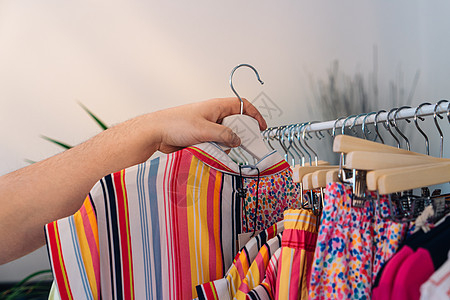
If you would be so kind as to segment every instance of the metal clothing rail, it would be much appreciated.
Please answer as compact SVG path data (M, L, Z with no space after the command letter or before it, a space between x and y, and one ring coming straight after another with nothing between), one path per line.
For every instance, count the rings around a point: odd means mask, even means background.
M450 123L450 102L442 100L435 104L423 104L413 108L404 108L400 109L396 112L397 108L387 112L383 111L379 113L375 112L369 113L364 113L356 116L344 117L332 121L316 122L311 122L311 124L305 126L304 131L309 132L313 132L329 130L335 128L342 128L345 121L345 126L365 124L374 124L376 119L377 123L386 122L389 114L389 121L394 121L393 115L396 114L395 120L410 119L415 117L423 117L432 115L436 112L439 116L445 112ZM272 127L266 130L264 135L271 137L274 137L280 126L278 127ZM421 107L420 108L416 114L417 107Z

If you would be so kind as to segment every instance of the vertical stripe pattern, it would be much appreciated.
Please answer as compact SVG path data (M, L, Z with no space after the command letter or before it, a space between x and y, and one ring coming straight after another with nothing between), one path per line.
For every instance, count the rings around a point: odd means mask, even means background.
M53 270L62 299L79 299L80 293L83 299L188 299L197 297L196 286L224 277L238 251L236 239L242 228L242 200L236 196L236 188L240 183L229 161L222 162L215 159L219 153L205 152L201 147L195 150L187 149L170 154L104 177L94 186L82 208L73 216L46 225L46 237ZM276 176L287 169L275 153L259 166L266 176ZM276 225L255 240L256 250L247 251L245 255L254 257L265 242L276 235ZM210 285L209 293L219 298L221 291ZM243 262L243 268L239 274L244 277L251 264ZM222 284L227 286L226 279Z

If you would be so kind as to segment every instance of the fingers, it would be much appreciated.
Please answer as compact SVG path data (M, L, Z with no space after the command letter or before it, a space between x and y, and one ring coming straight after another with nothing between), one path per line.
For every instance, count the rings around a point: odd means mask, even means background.
M241 142L240 138L229 128L225 126L218 124L210 122L205 122L205 126L203 128L202 133L201 142L214 141L229 147L233 148L239 146Z
M219 107L221 108L221 112L220 119L222 119L227 116L240 113L240 103L239 99L235 97L225 98L217 99L220 103ZM264 130L267 128L267 124L260 112L256 108L253 104L251 104L247 99L243 98L242 99L244 103L243 108L243 113L247 115L252 117L257 120L259 124L260 130Z

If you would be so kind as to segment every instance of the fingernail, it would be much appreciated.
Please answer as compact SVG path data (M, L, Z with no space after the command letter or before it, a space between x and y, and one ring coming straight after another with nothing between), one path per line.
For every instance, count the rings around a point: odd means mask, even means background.
M233 147L236 147L240 145L241 143L241 141L239 137L234 133L233 132L233 137L231 143Z

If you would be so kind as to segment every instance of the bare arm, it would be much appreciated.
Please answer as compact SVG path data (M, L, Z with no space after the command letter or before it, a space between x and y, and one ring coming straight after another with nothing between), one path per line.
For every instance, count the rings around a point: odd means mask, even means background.
M145 161L157 150L169 153L194 144L207 141L215 141L234 147L240 145L240 140L230 129L218 124L225 116L238 113L240 108L238 98L225 98L196 103L156 112L134 118L111 128L83 143L69 150L37 163L0 177L0 264L16 259L44 245L45 241L43 228L45 224L74 213L80 208L86 196L97 181L106 175ZM255 107L245 100L244 112L259 121L261 129L265 129L266 123Z

